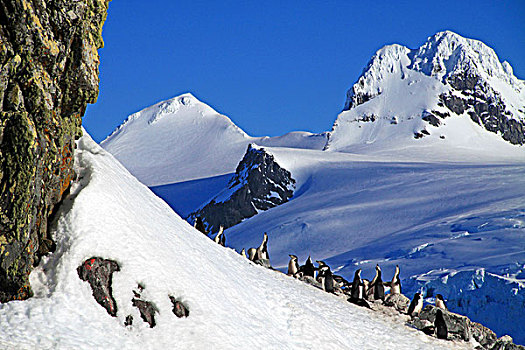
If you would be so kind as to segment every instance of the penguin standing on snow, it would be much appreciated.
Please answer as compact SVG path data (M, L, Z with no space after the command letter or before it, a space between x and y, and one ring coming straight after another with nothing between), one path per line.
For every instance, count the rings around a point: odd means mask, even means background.
M415 294L410 304L407 314L410 316L412 316L421 312L423 305L423 299L420 293L415 293Z
M444 310L448 310L448 309L446 305L442 295L441 294L437 294L435 300L435 306Z
M321 282L321 279L320 272L323 267L328 266L324 261L315 260L318 265L319 266L314 269L318 271L319 271L317 275L316 280L319 282Z
M322 286L323 286L323 290L329 293L333 293L334 291L334 282L332 273L329 266L325 265L320 269L320 271L318 277L320 277Z
M303 276L308 276L314 278L315 276L315 267L310 256L309 256L304 265L301 265L299 268L299 272L301 272Z
M296 277L296 275L299 271L299 266L297 260L298 259L297 256L293 255L289 255L290 257L290 262L289 260L287 275Z
M396 265L395 271L394 275L390 284L391 289L390 290L390 294L401 294L401 282L399 276L400 270L398 265Z
M260 246L257 248L255 257L255 261L265 259L269 260L268 250L267 248L268 236L266 232L265 231L263 238L263 240Z
M351 297L356 300L359 299L364 299L364 285L361 279L361 269L357 269L359 270L356 270L352 284L351 291Z
M443 311L439 308L436 313L436 316L434 324L436 330L436 334L437 338L442 339L448 339L448 330L445 319L444 318Z
M248 257L250 261L255 261L256 253L256 248L252 248L254 247L248 249Z
M219 244L223 246L225 246L225 239L223 231L223 226L220 226L218 234L216 235L214 239L215 243Z
M245 248L243 248L240 254L242 256L245 258L247 258L246 251L245 253Z
M194 224L194 228L206 235L207 235L206 229L203 222L202 218L199 216L197 216L195 221Z
M373 298L376 300L383 300L384 302L385 296L384 286L383 284L382 277L382 273L380 268L378 264L376 266L376 274L372 282L371 283L370 287L373 288Z
M366 293L365 292L365 286L362 280L360 274L362 269L357 269L354 275L354 279L351 286L351 297L347 300L357 305L366 307L370 308L370 305L366 302L365 297Z

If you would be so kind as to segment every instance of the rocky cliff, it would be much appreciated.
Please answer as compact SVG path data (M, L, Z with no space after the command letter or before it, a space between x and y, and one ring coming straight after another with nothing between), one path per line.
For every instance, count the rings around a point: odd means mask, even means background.
M27 278L33 266L38 263L41 256L53 250L54 245L47 228L57 205L68 191L71 182L75 175L72 167L75 141L82 134L81 119L85 112L87 103L95 103L98 93L98 68L99 60L97 49L103 46L101 34L107 11L109 0L0 0L0 245L0 302L31 297L32 292Z
M189 221L193 223L198 215L202 218L208 232L217 232L221 225L226 228L236 225L244 219L255 215L261 210L266 210L286 202L292 197L295 186L295 181L288 170L283 168L275 161L274 156L265 151L265 149L250 144L234 175L229 182L227 188L189 216Z

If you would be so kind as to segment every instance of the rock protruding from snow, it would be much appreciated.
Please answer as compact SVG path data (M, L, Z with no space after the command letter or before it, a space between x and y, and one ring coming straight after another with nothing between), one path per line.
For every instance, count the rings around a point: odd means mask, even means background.
M228 183L228 187L189 216L189 221L193 222L196 217L201 217L206 227L209 232L218 232L220 225L227 229L239 223L244 219L254 216L260 211L266 210L287 202L293 195L295 187L295 181L288 170L281 167L275 160L274 156L262 148L250 144L245 155L237 167L236 172Z
M93 296L95 299L111 316L116 317L117 313L117 305L112 293L112 273L120 270L118 263L112 260L100 258L101 257L95 257L88 259L76 269L81 280L88 282L92 288Z

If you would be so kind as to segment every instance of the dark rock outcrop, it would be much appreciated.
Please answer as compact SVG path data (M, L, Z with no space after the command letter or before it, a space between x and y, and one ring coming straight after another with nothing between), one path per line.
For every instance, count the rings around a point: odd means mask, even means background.
M181 301L172 296L169 296L170 300L171 301L173 305L173 309L172 310L173 312L178 318L187 317L189 316L189 310L185 304Z
M120 270L118 263L112 260L105 259L98 257L94 257L89 259L88 259L81 265L77 269L78 275L83 281L87 281L91 286L93 295L95 299L111 316L115 317L117 313L117 305L115 300L112 295L112 273Z
M57 205L65 195L74 177L73 158L75 139L81 136L81 119L85 112L87 103L95 103L98 93L98 67L99 61L97 49L103 46L101 33L108 6L108 0L1 0L0 5L0 240L0 303L32 296L28 275L41 256L54 248L48 228L48 222Z
M452 88L461 94L456 94L451 93L439 95L441 102L451 111L459 115L465 112L469 115L472 121L482 126L487 130L496 133L500 133L503 139L513 144L520 145L525 144L525 120L521 119L514 119L512 113L508 111L504 102L499 93L494 90L491 86L477 75L466 72L462 72L449 76L446 81Z
M137 307L139 309L140 315L144 322L148 323L150 327L151 328L155 327L156 324L155 319L155 314L157 311L156 307L151 303L151 302L135 298L133 298L132 301L133 306Z
M492 350L515 349L521 349L525 350L525 347L518 345L512 343L512 338L506 336L498 339L495 333L491 330L478 323L471 321L468 317L464 316L440 309L432 305L426 305L418 317L414 318L408 323L418 329L424 331L430 328L435 321L437 310L441 310L448 330L448 339L453 340L455 339L460 340L469 341L473 338L480 345L482 349Z
M259 148L249 145L246 153L237 167L236 172L228 183L228 187L216 196L205 205L190 215L187 221L194 222L196 217L201 217L206 227L209 232L217 232L221 224L225 229L240 223L243 219L255 216L259 210L266 210L286 202L292 197L295 186L295 180L291 177L291 173L277 164L273 156L265 151L264 148Z

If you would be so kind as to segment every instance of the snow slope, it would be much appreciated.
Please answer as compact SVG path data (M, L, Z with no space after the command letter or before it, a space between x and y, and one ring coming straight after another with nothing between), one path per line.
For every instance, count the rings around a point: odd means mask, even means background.
M250 143L264 145L322 149L326 143L327 134L313 134L306 132L294 132L278 137L250 137L225 116L218 113L210 107L196 99L193 95L187 93L159 103L133 114L107 138L100 144L121 162L140 180L148 186L156 186L232 173Z
M26 301L14 301L0 305L0 347L7 349L223 349L246 347L257 349L423 349L468 348L467 345L437 340L307 285L279 273L256 266L230 249L222 248L195 230L173 212L170 207L129 174L114 158L85 135L78 143L75 162L79 179L74 183L70 197L65 201L54 227L54 238L57 242L58 250L43 260L30 277L36 296ZM89 285L79 279L75 268L93 255L117 260L122 270L113 274L113 293L118 305L118 317L112 318L93 299ZM141 321L137 311L131 306L132 291L139 282L145 286L144 297L154 303L159 310L156 328L150 328ZM182 298L190 310L189 318L179 319L172 314L168 295ZM129 329L122 325L127 314L134 315L134 325Z
M501 275L508 274L525 282L525 162L518 159L507 164L491 163L489 154L484 161L458 162L428 162L397 160L388 157L355 155L346 153L274 148L266 148L275 158L278 164L289 170L297 181L297 191L289 202L259 214L225 231L227 244L238 250L258 246L264 231L269 235L269 250L273 265L285 270L289 259L287 254L296 254L302 263L310 254L314 260L324 260L339 274L351 280L356 269L361 267L364 278L372 279L377 262L382 267L384 280L391 279L396 263L400 266L402 280L437 270L453 272L475 270L483 267L488 272ZM514 318L507 318L505 323L494 319L488 312L485 316L475 313L469 317L501 332L513 331ZM519 298L508 298L508 306L512 305L511 299L520 308L524 301ZM512 336L524 344L523 332L513 332ZM513 286L504 291L493 290L494 293L510 293ZM408 294L416 291L406 289Z

